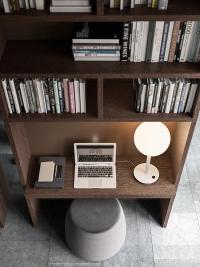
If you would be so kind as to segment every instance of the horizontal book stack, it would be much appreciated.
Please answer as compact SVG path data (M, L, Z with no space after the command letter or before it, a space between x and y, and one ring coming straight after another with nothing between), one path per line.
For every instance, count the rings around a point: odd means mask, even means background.
M44 10L45 4L44 0L3 0L3 4L4 12L7 13L15 12L20 10L21 9L27 9L27 10L31 9Z
M72 49L75 61L120 61L120 50L121 48L120 43L119 32L115 32L118 27L112 28L113 23L105 24L102 31L102 25L97 23L81 23L76 25L75 36L72 41Z
M118 9L123 10L125 8L135 8L135 6L140 5L145 5L152 8L158 8L160 10L166 10L168 7L168 0L107 0L106 3L110 5L110 8L120 8Z
M81 13L85 13L92 12L92 8L90 2L90 0L52 0L50 8L50 12L64 13L65 12L72 13L76 12Z
M15 79L12 78L8 79L2 79L2 84L8 108L10 114L17 113L17 114L24 113L51 113L55 114L72 113L86 113L86 91L85 80L79 79L70 79L66 78L62 79L53 79L49 78L43 79Z
M136 87L136 112L153 113L191 113L193 105L198 86L199 86L199 81L195 80L183 79L164 79L139 79L136 81L134 81L134 87Z
M142 62L146 61L147 62L200 62L200 21L188 21L184 22L176 21L150 21L152 22L144 21L140 21L136 22L134 21L132 22L123 24L122 45L121 57L121 61Z

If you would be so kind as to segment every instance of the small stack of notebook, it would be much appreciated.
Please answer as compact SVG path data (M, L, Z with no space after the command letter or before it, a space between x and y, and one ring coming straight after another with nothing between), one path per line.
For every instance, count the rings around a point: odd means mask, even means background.
M50 8L50 12L57 12L62 13L67 12L72 13L76 12L85 13L92 12L92 8L90 2L90 0L52 0Z
M40 160L40 166L38 179L35 183L35 187L38 188L62 188L64 187L64 183L65 163L65 158L61 157L41 157Z

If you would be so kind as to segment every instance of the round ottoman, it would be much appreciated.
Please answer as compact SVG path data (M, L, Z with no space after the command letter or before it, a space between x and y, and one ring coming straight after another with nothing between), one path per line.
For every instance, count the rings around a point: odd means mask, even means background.
M123 244L125 240L126 234L126 223L124 213L122 207L120 203L117 199L77 199L72 202L66 216L65 228L66 240L68 245L74 254L88 261L101 261L107 259L111 257L119 251Z

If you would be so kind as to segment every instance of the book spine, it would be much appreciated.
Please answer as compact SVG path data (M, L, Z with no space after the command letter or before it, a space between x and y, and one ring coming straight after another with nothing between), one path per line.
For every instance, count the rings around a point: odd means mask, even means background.
M70 112L72 113L76 113L75 102L75 98L74 85L73 81L70 80L69 83L69 93L70 107Z
M176 97L174 106L173 113L178 113L178 109L179 105L182 92L183 87L183 83L184 82L180 81L178 87Z
M144 26L143 37L141 41L141 62L144 62L146 57L147 44L149 27L149 22L144 21L143 24L144 22Z
M184 80L183 85L182 91L181 95L178 107L178 109L177 113L181 113L181 111L183 108L183 101L185 97L186 89L186 85Z
M136 41L135 47L134 62L141 62L142 60L142 56L145 57L142 55L143 51L142 52L144 39L145 22L143 21L139 21L141 22L137 22L137 26Z
M69 99L69 94L68 81L69 83L68 79L63 79L64 93L65 108L65 112L70 112Z
M19 5L21 9L25 8L25 0L19 0Z
M25 5L26 9L30 9L30 4L29 0L25 0Z
M168 61L171 62L175 61L174 60L175 53L177 41L179 32L180 24L179 20L178 22L177 20L175 23L174 21L174 26L172 36L170 48Z
M17 94L18 101L20 108L21 112L25 111L24 106L24 105L21 92L20 87L20 83L18 79L15 79L14 82L16 90L16 94Z
M50 101L52 113L55 114L56 112L56 106L55 97L53 84L53 80L49 78L48 80L49 90Z
M74 89L75 101L75 105L76 113L80 113L80 92L79 85L79 81L78 79L74 79Z
M158 90L158 84L155 84L154 92L152 104L151 113L155 113L156 109L156 102Z
M195 83L191 84L191 85L188 98L187 101L186 107L185 110L186 113L190 113L192 110L193 104L195 99L196 93L198 86L198 84L196 83Z
M58 80L58 89L59 97L60 109L61 113L64 113L64 104L63 89L63 85L61 80Z
M11 13L12 10L9 0L3 0L3 5L5 14L6 13Z
M150 81L149 88L148 100L147 105L147 113L151 113L153 98L154 94L155 84L154 84L151 82Z
M18 0L9 0L12 11L19 11L20 9L19 3Z
M135 8L135 0L131 0L131 8Z
M182 24L182 21L180 27L179 32L177 42L175 53L174 60L175 62L179 62L180 58L181 51L184 37L186 25L186 22L183 22Z
M155 29L155 23L154 21L150 21L149 26L148 41L146 55L146 61L149 62L151 61L151 58L153 46L154 35Z
M168 0L159 0L158 3L158 10L167 10L168 8Z
M13 98L15 107L16 113L20 114L21 112L18 100L15 86L14 81L14 79L9 79L9 82Z
M158 113L159 104L160 102L161 94L163 87L163 83L160 81L158 81L158 87L156 100L155 107L155 113Z
M169 89L168 97L167 100L165 109L165 113L168 113L166 114L170 113L171 105L174 91L175 85L175 81L174 83L170 82Z
M141 98L140 112L144 112L145 106L145 102L147 91L147 85L145 84L143 84L143 88Z
M137 24L136 22L132 22L132 26L131 41L131 46L130 57L130 61L132 62L134 58L135 45L136 31Z
M56 79L53 79L53 85L55 100L56 110L57 114L60 114L61 113L60 108L59 98L58 87L58 83Z
M124 0L120 0L120 10L123 10L124 8Z
M158 6L158 0L152 0L152 8L157 8Z
M129 49L129 45L130 29L130 25L129 21L127 24L126 21L123 25L123 32L122 45L121 60L122 61L128 61L129 55L128 56Z
M4 93L6 100L7 104L9 113L12 114L13 112L13 111L9 97L8 93L7 84L7 80L6 79L2 79L2 84L4 92Z
M79 83L80 81L80 112L82 113L86 113L86 103L85 88L85 81L81 79L80 79Z
M180 62L186 62L188 58L188 54L191 41L192 41L193 44L192 35L194 27L194 23L196 22L192 21L188 21L186 24L186 26L184 38L182 47L180 57Z
M183 98L182 108L181 108L180 112L183 113L185 109L187 100L188 98L190 88L191 84L189 81L186 81L186 85L185 94Z
M163 33L164 21L157 21L156 23L154 35L153 44L151 60L151 62L159 62L159 58L161 46L162 38Z
M31 80L29 80L30 90L32 98L33 105L34 109L34 112L37 112L37 102L36 101L38 100L36 100L38 96L36 90L35 89L34 82Z
M35 92L35 97L37 108L37 112L40 114L45 112L43 110L42 97L40 85L40 81L37 79L35 79L32 81Z
M169 58L170 47L172 39L172 35L174 26L174 22L172 20L170 23L167 39L167 43L165 51L164 61L167 62Z
M48 79L44 79L40 82L42 82L43 90L44 90L45 100L47 112L51 112L51 108L50 99L49 90Z
M167 40L169 29L170 23L169 21L165 21L164 24L163 34L161 43L161 47L160 51L159 60L160 62L164 62L165 53L167 44Z
M136 112L139 112L141 107L141 99L143 88L143 86L139 78L138 81L136 92Z
M200 43L200 22L198 21L196 21L194 26L193 39L192 37L193 41L193 43L191 40L188 54L188 59L187 57L188 62L195 62L195 55L197 50L198 52L198 47Z
M152 0L148 0L147 6L150 7L152 7Z
M29 104L31 113L34 113L35 112L33 103L32 99L31 90L29 82L29 80L25 80L25 82L27 94Z
M42 98L42 102L44 113L47 113L48 112L47 107L45 95L45 92L43 84L43 80L40 80L40 89L41 87L40 91L41 89Z
M26 85L22 82L20 82L20 88L21 92L24 105L25 111L27 113L29 113L30 109L27 96L25 86Z

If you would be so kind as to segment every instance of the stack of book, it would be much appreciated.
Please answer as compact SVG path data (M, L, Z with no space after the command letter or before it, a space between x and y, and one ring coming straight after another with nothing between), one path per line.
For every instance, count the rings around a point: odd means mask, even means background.
M64 187L65 167L65 158L63 157L41 157L39 161L40 167L39 171L39 175L38 179L35 183L35 187L38 188L62 188Z
M107 0L106 3L110 5L110 8L120 8L118 9L123 10L125 8L135 8L136 5L145 5L152 8L158 8L160 10L166 10L168 7L168 0Z
M136 112L155 113L191 113L195 97L199 83L197 80L181 79L138 79L135 85L134 81L134 87L136 87Z
M50 8L50 12L58 12L62 13L67 12L73 13L74 12L85 13L92 12L92 8L90 2L90 0L52 0Z
M200 62L200 21L188 21L184 22L176 21L150 21L152 22L145 21L141 21L135 22L125 23L123 25L122 47L121 58L122 61L140 62L146 61L147 62Z
M59 114L67 112L72 113L86 113L86 95L85 80L79 79L53 79L49 78L43 79L15 79L12 78L8 79L2 79L2 83L5 96L8 108L10 114L15 113L20 114L21 112L30 113L55 113Z
M72 49L75 61L120 61L120 42L119 33L115 31L117 28L121 28L116 25L117 27L112 28L112 23L104 25L102 31L102 25L97 23L82 23L76 25L75 36L72 41Z
M9 13L13 12L18 11L21 9L32 9L43 10L44 8L44 0L3 0L3 5L4 11L5 13Z

